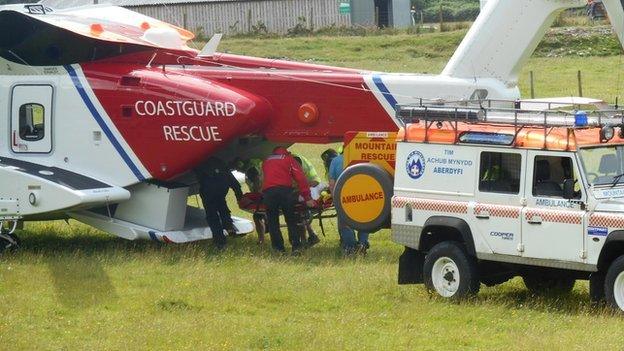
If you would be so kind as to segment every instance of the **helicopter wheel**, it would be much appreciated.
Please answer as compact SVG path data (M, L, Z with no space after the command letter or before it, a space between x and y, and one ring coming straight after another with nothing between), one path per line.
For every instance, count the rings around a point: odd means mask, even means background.
M21 241L18 236L13 233L10 233L0 227L0 253L19 248Z

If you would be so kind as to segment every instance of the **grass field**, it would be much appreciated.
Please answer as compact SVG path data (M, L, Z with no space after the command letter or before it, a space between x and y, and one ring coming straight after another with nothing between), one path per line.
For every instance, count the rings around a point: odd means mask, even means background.
M226 349L333 350L365 349L466 350L624 350L624 319L589 304L587 282L578 282L571 296L530 296L519 279L493 288L483 287L477 299L459 304L452 304L428 295L422 286L397 286L396 281L397 260L402 248L390 242L387 230L371 236L372 249L365 258L345 259L339 254L336 230L332 223L321 244L299 257L282 256L271 253L267 244L258 246L254 235L234 240L224 253L215 252L207 241L185 245L162 245L152 242L126 242L75 222L29 223L20 234L25 244L19 251L0 258L0 349L9 350L177 350ZM437 36L420 39L417 46L406 36L388 37L308 38L257 41L244 39L224 41L223 47L232 52L293 59L387 71L438 72L454 48L448 42L457 42L463 33L447 33L444 40ZM577 69L585 71L585 94L611 99L621 91L622 59L618 56L584 58L532 58L521 76L522 91L527 92L527 70L535 70L537 95L575 95ZM297 145L294 150L315 159L326 146Z

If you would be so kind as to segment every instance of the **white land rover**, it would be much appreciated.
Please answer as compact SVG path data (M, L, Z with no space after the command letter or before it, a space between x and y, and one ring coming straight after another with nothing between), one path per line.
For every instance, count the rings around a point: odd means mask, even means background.
M489 286L502 283L515 276L521 276L528 289L536 292L551 289L570 291L577 279L589 279L591 299L605 299L610 306L624 311L624 121L621 111L566 112L456 107L399 107L399 116L410 120L398 134L395 173L393 177L371 164L348 167L336 188L346 188L355 177L372 177L386 195L384 206L388 211L382 210L367 223L350 216L350 210L338 202L339 215L350 225L357 229L374 230L390 216L393 240L406 248L399 261L399 284L424 283L427 289L444 297L457 299L476 294L482 283ZM393 194L387 194L388 182L393 183ZM366 191L376 191L375 186L368 186ZM364 208L375 208L375 203L371 203Z

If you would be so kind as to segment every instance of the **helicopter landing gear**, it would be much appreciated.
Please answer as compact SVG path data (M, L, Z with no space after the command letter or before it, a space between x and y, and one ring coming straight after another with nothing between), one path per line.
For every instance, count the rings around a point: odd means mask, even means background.
M18 237L14 233L17 228L18 222L17 220L11 221L4 221L0 220L0 253L10 250L16 250L20 245L20 241Z

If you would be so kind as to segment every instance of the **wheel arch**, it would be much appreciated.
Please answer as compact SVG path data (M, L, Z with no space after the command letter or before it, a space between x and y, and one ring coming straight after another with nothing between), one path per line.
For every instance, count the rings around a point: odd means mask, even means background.
M467 222L460 218L448 216L433 216L428 218L425 222L421 233L419 245L419 250L425 252L429 251L434 245L443 241L458 241L464 244L468 253L473 256L476 256L476 251L471 229ZM431 235L427 233L432 233Z
M620 256L624 254L624 230L617 230L611 232L607 237L604 244L599 256L597 267L599 271L606 271L611 263Z

